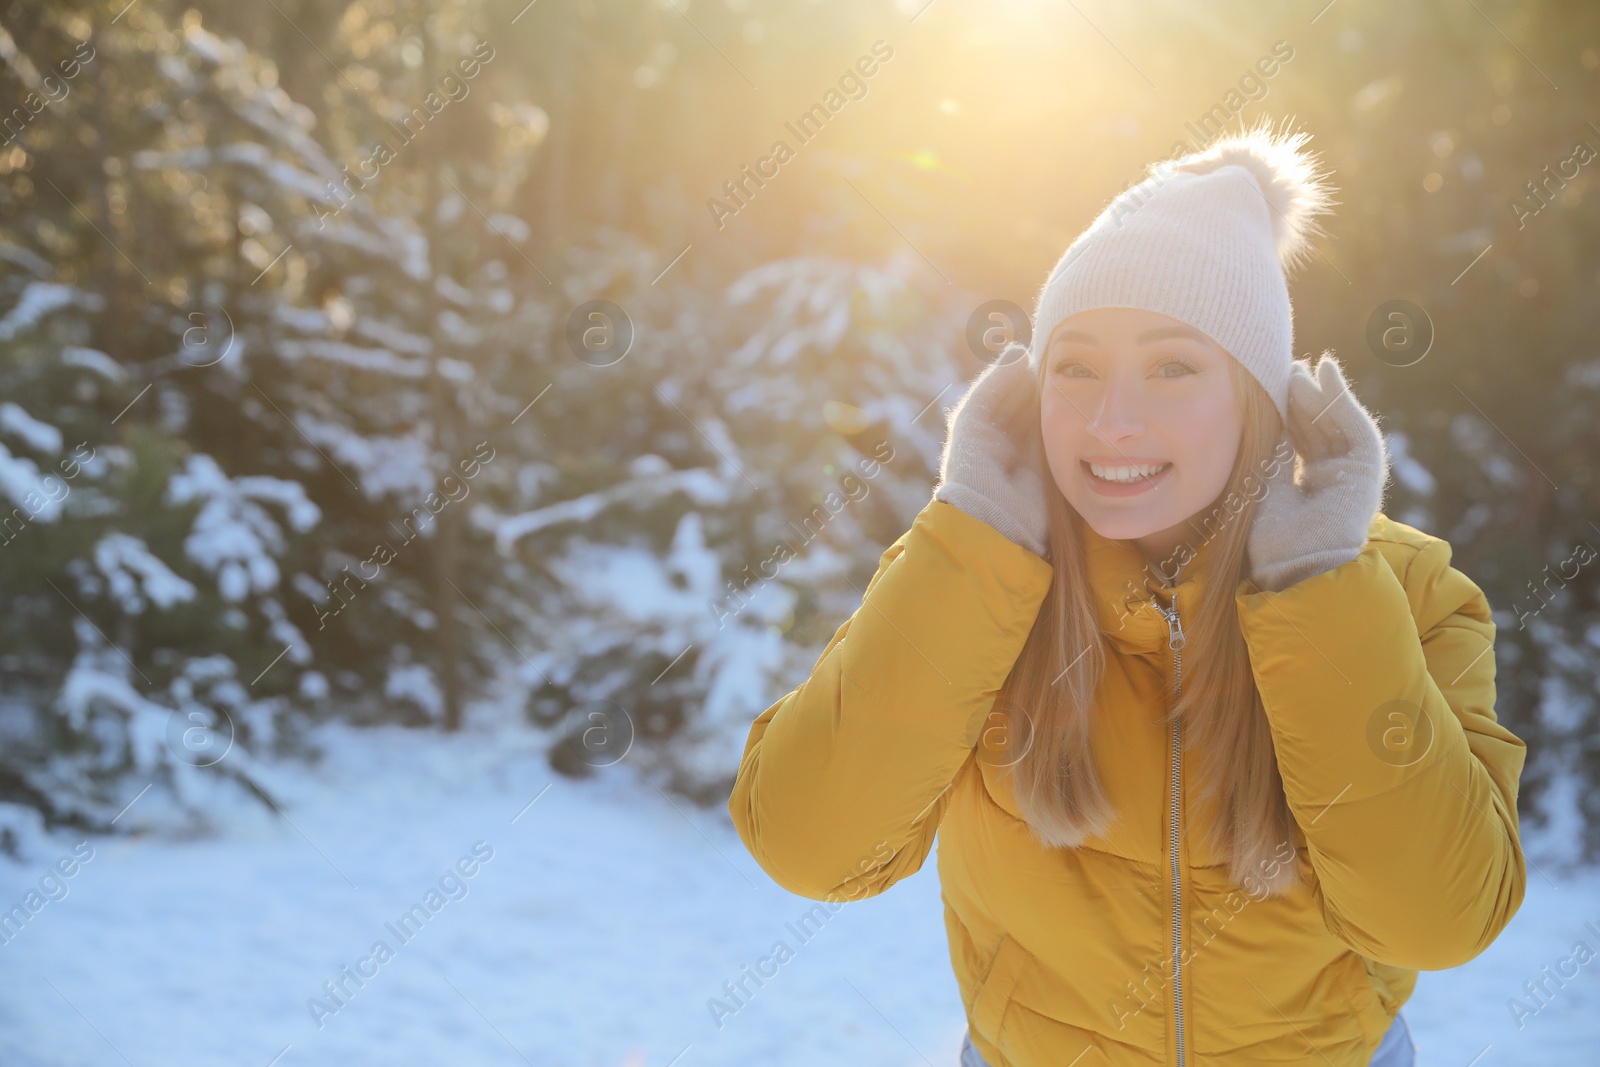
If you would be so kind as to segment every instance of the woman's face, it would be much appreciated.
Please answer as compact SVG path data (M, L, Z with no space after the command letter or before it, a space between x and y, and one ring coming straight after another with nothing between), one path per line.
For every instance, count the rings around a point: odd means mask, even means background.
M1063 496L1095 531L1106 538L1136 541L1148 560L1162 560L1190 535L1186 520L1211 506L1226 488L1242 437L1242 416L1231 377L1230 354L1200 331L1158 313L1128 308L1102 308L1076 314L1058 324L1044 351L1041 390L1041 431L1051 473Z

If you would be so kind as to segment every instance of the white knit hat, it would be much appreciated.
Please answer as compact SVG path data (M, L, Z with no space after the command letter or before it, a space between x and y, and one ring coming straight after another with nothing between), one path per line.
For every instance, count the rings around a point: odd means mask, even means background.
M1313 154L1301 151L1310 134L1275 135L1265 123L1255 129L1220 138L1200 152L1149 166L1147 178L1121 193L1068 248L1041 289L1035 311L1029 361L1035 374L1055 326L1077 312L1104 307L1136 308L1159 313L1199 329L1225 349L1265 388L1287 424L1289 379L1293 360L1293 320L1286 276L1308 256L1311 237L1324 233L1313 219L1336 203Z

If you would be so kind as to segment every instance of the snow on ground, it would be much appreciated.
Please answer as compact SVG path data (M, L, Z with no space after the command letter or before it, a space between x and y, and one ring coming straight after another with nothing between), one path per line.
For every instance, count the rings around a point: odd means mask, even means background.
M202 840L98 839L61 890L0 951L0 1063L22 1067L109 1065L517 1064L640 1067L761 1064L954 1065L964 1025L945 944L935 862L882 896L823 910L773 885L744 851L723 809L695 810L614 768L589 782L557 778L545 766L540 739L525 733L457 736L330 727L320 735L329 757L320 767L276 764L269 775L286 813L234 811L225 835ZM1582 1063L1600 1043L1600 960L1570 960L1576 940L1600 951L1599 872L1563 876L1544 866L1531 870L1527 901L1500 941L1464 968L1422 975L1407 1012L1423 1065ZM0 861L0 909L20 901L80 839L65 836L37 844L24 864ZM718 1024L707 1005L782 940L795 950L744 1006ZM1518 1027L1506 1002L1544 978L1549 1002ZM422 907L405 930L397 926L414 903ZM337 1001L323 987L344 981Z

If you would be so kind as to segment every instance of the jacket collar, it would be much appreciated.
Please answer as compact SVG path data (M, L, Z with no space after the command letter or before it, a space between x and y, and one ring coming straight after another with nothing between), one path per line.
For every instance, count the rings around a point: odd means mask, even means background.
M1104 538L1083 521L1078 522L1084 541L1086 563L1102 630L1113 645L1122 651L1132 653L1166 652L1169 646L1169 625L1162 611L1170 609L1176 593L1181 624L1190 620L1217 554L1215 538L1204 541L1178 570L1178 582L1168 587L1162 566L1170 571L1184 556L1148 564L1134 541Z

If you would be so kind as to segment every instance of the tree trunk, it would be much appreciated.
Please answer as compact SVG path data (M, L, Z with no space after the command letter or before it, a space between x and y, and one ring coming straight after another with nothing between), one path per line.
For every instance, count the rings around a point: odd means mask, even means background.
M430 556L431 595L438 634L437 664L444 705L444 729L451 733L461 729L463 699L460 672L460 628L457 617L460 577L460 508L445 506L439 513ZM427 331L432 343L430 392L432 399L435 451L443 463L442 479L451 473L459 451L453 398L450 384L438 370L446 342L438 328L442 299L434 286L429 287L427 301ZM440 246L438 211L441 195L440 166L427 169L424 225L433 273L441 269L436 253ZM437 84L447 64L441 62L432 34L423 32L424 61L419 68L427 78L427 84Z
M95 346L120 362L119 353L125 350L126 334L126 307L118 252L106 242L100 242L96 286L105 299L104 313L98 318L94 339ZM114 88L114 71L108 59L96 85L94 110L95 140L94 156L96 172L89 177L95 189L96 211L100 218L100 226L109 240L116 241L116 229L111 210L110 179L106 169L107 162L112 156L109 98ZM105 36L97 32L91 37L97 56L105 51Z

